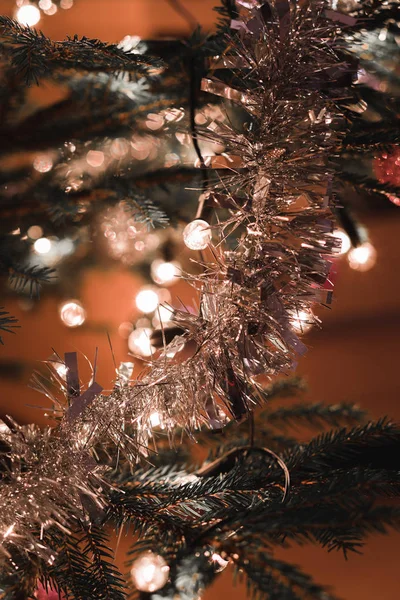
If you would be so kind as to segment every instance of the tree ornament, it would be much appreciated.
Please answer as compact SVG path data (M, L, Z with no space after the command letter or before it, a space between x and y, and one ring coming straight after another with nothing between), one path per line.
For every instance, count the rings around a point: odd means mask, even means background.
M136 588L141 591L151 593L162 588L167 583L169 576L169 567L163 558L163 557L152 552L144 554L134 561L131 570L131 575L132 581Z
M400 147L393 147L392 152L386 152L374 159L373 166L376 176L381 183L386 183L396 187L400 187ZM389 200L399 207L400 205L400 197L392 194L388 194Z
M201 219L196 219L190 223L186 226L183 232L183 239L185 244L189 249L194 250L202 250L206 248L211 241L212 236L210 226L207 222Z

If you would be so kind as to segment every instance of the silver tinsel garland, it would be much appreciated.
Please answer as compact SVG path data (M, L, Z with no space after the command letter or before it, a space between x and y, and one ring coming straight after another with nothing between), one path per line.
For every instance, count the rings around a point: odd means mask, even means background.
M212 227L217 242L210 247L213 260L203 260L203 273L186 278L201 291L201 304L198 316L182 310L174 312L174 322L185 333L175 338L151 364L140 380L132 382L121 374L111 395L100 395L101 388L94 383L81 395L76 365L72 356L66 358L67 382L62 384L67 400L56 404L61 421L57 428L43 431L33 427L3 427L0 438L7 457L0 489L0 550L4 555L4 565L12 570L11 551L38 555L52 563L55 553L45 544L45 531L52 526L67 532L74 518L89 519L88 498L101 509L106 501L108 489L94 451L96 444L113 445L134 465L147 448L152 435L151 415L157 411L164 430L171 434L178 428L190 434L203 424L216 428L223 427L222 407L236 420L244 419L264 395L256 377L287 372L306 349L290 324L302 311L314 319L310 308L316 303L330 303L329 258L338 250L329 207L333 174L328 162L340 140L341 117L334 101L335 95L343 97L342 78L346 78L346 68L334 52L340 15L327 11L324 1L300 2L277 0L251 10L244 20L231 23L234 31L226 55L215 58L214 69L229 68L238 88L210 76L203 81L203 90L222 96L239 105L246 115L244 128L239 132L225 124L202 135L223 142L234 167L220 185L207 193L214 203L230 211L226 220ZM241 233L234 250L224 241L236 228ZM189 341L194 349L191 356L179 362L179 352Z

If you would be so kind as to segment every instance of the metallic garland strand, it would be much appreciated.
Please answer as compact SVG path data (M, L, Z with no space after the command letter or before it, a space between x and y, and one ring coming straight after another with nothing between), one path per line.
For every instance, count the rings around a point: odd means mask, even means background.
M334 52L340 16L332 11L327 15L323 1L300 2L277 0L251 10L243 21L233 21L227 54L215 59L214 74L230 69L232 85L211 75L203 81L203 89L237 104L243 109L245 125L240 132L225 124L216 131L204 131L203 135L224 143L235 168L210 194L214 202L228 210L228 217L212 229L218 242L210 248L213 257L198 276L186 276L202 293L199 315L176 310L173 321L184 333L168 344L139 381L132 382L121 374L111 395L102 395L96 383L81 393L73 357L66 355L67 381L58 380L68 401L54 401L61 420L57 429L42 431L34 427L3 426L0 436L3 469L0 491L0 552L4 554L3 566L13 569L13 552L38 556L51 563L55 552L45 544L45 531L52 526L67 532L74 518L89 518L88 498L101 510L107 499L107 485L101 478L104 468L94 460L96 444L114 444L133 466L148 447L152 435L151 416L157 411L164 431L172 436L177 427L190 434L203 424L217 429L223 426L222 408L238 421L246 417L255 405L263 400L262 388L256 380L259 375L273 376L293 368L296 358L307 350L290 325L301 311L313 318L311 308L315 303L330 303L329 259L338 249L329 208L333 173L328 164L340 138L341 118L335 103L335 96L343 95L342 82L349 83L345 68ZM194 348L190 357L179 361L179 352L184 346ZM240 236L234 248L225 239L236 229Z

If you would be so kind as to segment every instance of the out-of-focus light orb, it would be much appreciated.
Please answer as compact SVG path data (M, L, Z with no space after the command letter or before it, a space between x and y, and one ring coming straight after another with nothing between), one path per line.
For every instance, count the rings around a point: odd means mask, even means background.
M190 223L184 228L183 233L183 239L185 244L189 249L194 250L201 250L207 248L207 247L211 240L212 235L211 231L210 226L206 221L200 219L196 219Z
M98 168L102 166L104 162L104 153L100 151L91 150L87 153L86 157L86 161L88 165L93 167Z
M169 576L169 567L162 556L156 554L151 552L142 555L134 561L131 570L131 578L134 585L138 590L145 592L152 593L162 588L167 583Z
M25 4L18 9L15 16L18 22L22 25L32 27L37 24L40 20L41 16L40 10L36 6L29 4Z
M290 320L291 327L296 333L300 334L304 334L308 332L312 327L314 323L314 314L310 311L308 312L304 310L294 311Z
M52 245L52 244L51 240L45 237L40 237L42 238L37 239L34 244L33 246L34 250L37 254L42 255L49 253L51 249Z
M351 247L351 242L349 236L342 230L334 230L333 235L341 241L341 247L337 254L340 255L346 254L350 249Z
M154 312L159 304L159 297L157 293L154 289L149 288L145 288L140 290L136 296L135 301L137 308L142 312L146 314Z
M60 5L61 8L65 10L70 9L73 5L73 0L61 0Z
M374 247L368 242L367 242L359 246L350 250L347 256L349 264L351 268L358 271L363 272L370 270L375 264L377 259L377 253Z
M157 310L154 317L152 322L154 327L158 327L161 323L166 323L170 321L173 315L173 309L163 305L160 305Z
M123 322L119 325L118 330L118 332L120 336L124 339L128 339L131 332L132 332L133 328L133 324L130 322Z
M30 239L37 240L43 236L43 228L37 225L32 225L34 226L29 227L27 233Z
M152 333L152 329L147 327L139 327L134 330L130 333L128 340L128 347L131 352L139 356L148 357L152 355L155 350L151 343L150 337Z
M85 322L86 318L86 312L80 302L75 300L70 300L62 304L60 308L60 316L63 323L68 327L72 328L81 326Z
M117 159L121 159L122 158L128 153L129 149L129 144L126 139L122 138L117 138L111 143L110 150L111 154L113 158Z
M169 262L157 259L152 262L151 267L151 274L152 278L157 284L162 285L170 285L176 282L180 274L181 268L179 263L175 261Z
M156 411L150 415L150 423L152 427L156 427L160 426L161 422L159 413Z
M48 8L44 10L45 14L51 16L55 14L58 10L58 8L56 4L54 4L51 2Z
M51 158L47 155L37 155L33 162L33 166L35 170L41 173L45 173L49 172L52 168L53 166L53 162Z
M225 560L221 555L217 553L213 553L211 556L211 559L213 563L215 572L221 572L228 566L229 562L229 560Z

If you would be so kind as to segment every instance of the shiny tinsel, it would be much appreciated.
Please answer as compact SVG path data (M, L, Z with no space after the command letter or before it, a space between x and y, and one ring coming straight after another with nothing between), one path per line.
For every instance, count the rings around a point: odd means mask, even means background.
M341 88L346 69L334 52L338 18L331 10L334 21L327 19L324 2L297 3L281 0L253 10L243 21L232 22L233 31L226 55L215 59L219 70L227 64L231 70L231 85L210 75L203 82L203 89L237 103L245 113L244 126L240 132L223 123L218 130L202 132L205 137L224 142L235 167L216 189L208 191L214 202L230 211L225 221L213 227L215 246L210 246L213 260L203 263L203 274L186 277L202 293L198 316L182 310L174 313L175 324L183 334L171 342L151 364L139 381L131 382L120 376L112 394L102 396L96 383L81 394L63 385L68 402L54 402L61 423L53 430L38 431L35 427L6 429L0 434L5 456L0 495L1 526L0 543L6 566L12 568L13 551L39 555L52 562L55 556L46 542L46 530L55 527L67 532L74 518L90 519L95 506L100 511L108 491L94 460L98 444L115 444L132 465L145 450L152 435L151 416L156 410L167 434L179 428L189 433L205 423L213 427L222 427L221 405L237 420L243 419L264 396L256 377L262 374L272 376L289 370L306 348L290 324L300 311L308 313L315 302L330 302L329 257L339 250L340 243L333 235L329 204L333 173L328 164L338 142L341 121L333 98L344 95ZM223 241L236 229L240 236L234 249Z

